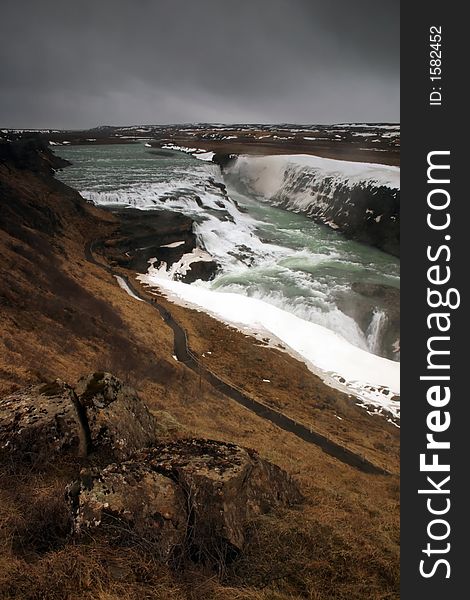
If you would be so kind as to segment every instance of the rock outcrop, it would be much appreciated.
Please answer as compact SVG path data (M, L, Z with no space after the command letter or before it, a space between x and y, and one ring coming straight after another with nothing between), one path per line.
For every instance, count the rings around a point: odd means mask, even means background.
M244 547L247 523L256 516L280 506L288 506L300 502L302 498L297 485L283 470L259 457L257 453L232 444L208 440L185 439L145 450L134 455L130 461L111 465L102 471L82 472L80 481L70 487L69 492L75 512L75 528L77 532L119 520L136 533L159 541L163 558L168 558L181 553L183 541L186 550L192 558L206 560L228 559Z
M173 262L179 260L184 253L191 252L196 246L196 237L192 230L193 224L192 219L180 213L164 210L142 210L130 208L112 210L119 219L119 229L114 238L107 241L105 250L107 257L120 266L142 273L146 273L149 265L149 260L154 258L160 261ZM173 248L172 244L180 244Z
M48 461L58 454L70 454L80 456L86 456L88 449L88 442L86 434L81 424L76 398L72 388L63 382L58 380L52 383L39 385L22 390L0 399L0 452L4 455L9 454L14 461L23 458Z
M236 160L237 156L236 154L220 153L222 152L215 152L211 162L213 162L221 167L222 170L231 164Z
M146 405L138 396L134 390L109 373L101 372L96 372L79 380L75 389L79 402L85 413L93 447L103 452L108 450L115 459L123 460L135 451L155 443L155 419L150 413Z
M167 561L174 556L182 553L186 535L187 515L185 497L180 487L169 478L151 470L146 464L135 462L129 462L121 464L112 464L100 472L96 470L93 474L84 469L80 475L80 480L69 486L67 492L73 508L75 532L79 533L87 529L102 526L120 527L154 545L161 560Z
M54 154L50 149L47 143L39 137L28 137L6 142L0 142L0 163L8 163L13 165L17 168L31 171L35 173L45 173L50 174L57 170L72 164L70 162Z
M193 260L184 274L176 278L181 281L189 284L198 280L209 281L213 279L219 267L218 263L213 260Z
M187 495L190 512L190 535L194 551L203 553L208 551L212 552L224 545L237 549L242 549L245 541L245 527L247 522L256 516L268 512L276 506L285 506L298 503L301 499L300 491L287 473L260 457L255 451L246 449L233 444L209 440L192 439L175 442L149 449L138 456L152 469L164 473L178 482ZM217 548L213 548L215 541Z
M253 518L279 507L285 507L300 503L302 497L297 485L285 471L263 459L254 451L230 443L200 439L183 439L157 444L158 425L146 406L133 390L109 373L97 372L83 378L73 387L59 380L25 389L0 399L0 464L21 465L25 457L43 469L65 458L79 476L65 488L75 535L98 527L102 533L120 537L121 542L138 538L140 543L150 544L155 555L164 563L183 558L201 561L218 567L238 554L245 546L247 525Z
M0 399L0 449L4 452L12 453L17 457L19 453L36 461L49 461L55 455L67 453L79 457L85 457L91 454L114 460L123 460L133 452L155 443L155 419L134 391L109 373L98 372L81 379L75 389L60 380L50 383L31 387Z
M169 268L174 264L179 262L183 256L192 252L197 249L197 239L193 229L193 220L183 214L166 210L143 210L129 208L112 210L119 219L119 230L114 238L106 241L104 248L105 253L110 262L125 268L145 274L149 267L150 262L158 266L164 263ZM209 280L213 278L219 266L216 261L210 260L199 261L195 259L192 263L185 276L180 278L183 282L190 283L198 279ZM159 202L165 203L165 197L161 197Z

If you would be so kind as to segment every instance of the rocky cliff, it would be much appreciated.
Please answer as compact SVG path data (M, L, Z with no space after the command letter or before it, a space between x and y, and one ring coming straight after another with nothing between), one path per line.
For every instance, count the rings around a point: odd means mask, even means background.
M40 137L32 137L20 138L13 141L0 141L0 165L3 164L13 166L22 170L38 173L51 174L56 170L68 166L70 163L66 160L52 154L46 141Z
M400 256L400 196L399 167L380 164L369 164L327 159L314 156L245 156L217 155L213 158L222 168L226 178L232 185L257 196L266 202L293 212L301 213L341 233L347 237L380 249L395 256Z

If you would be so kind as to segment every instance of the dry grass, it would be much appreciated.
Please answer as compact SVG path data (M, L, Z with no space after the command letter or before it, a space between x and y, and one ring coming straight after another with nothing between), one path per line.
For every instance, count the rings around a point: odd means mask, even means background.
M104 530L75 539L69 536L68 514L63 501L64 486L73 474L71 465L57 466L51 471L4 476L1 481L0 598L13 600L28 599L123 598L136 599L251 599L256 600L301 598L319 600L398 599L398 534L395 519L389 516L390 503L384 500L376 506L376 499L396 483L385 478L368 482L355 478L358 491L354 495L338 481L326 489L320 472L317 484L304 485L313 478L306 473L301 479L308 500L301 510L289 510L260 517L250 525L247 547L242 555L226 567L222 579L203 566L190 563L180 564L177 572L159 563L151 547L132 537ZM368 499L363 490L366 483L372 484Z

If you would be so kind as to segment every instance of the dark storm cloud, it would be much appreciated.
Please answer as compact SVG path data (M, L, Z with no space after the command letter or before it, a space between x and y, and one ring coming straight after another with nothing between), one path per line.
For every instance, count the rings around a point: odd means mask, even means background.
M161 123L205 121L214 122L286 122L397 121L399 116L399 0L83 0L79 2L50 0L2 0L0 8L0 126L78 128L106 124Z

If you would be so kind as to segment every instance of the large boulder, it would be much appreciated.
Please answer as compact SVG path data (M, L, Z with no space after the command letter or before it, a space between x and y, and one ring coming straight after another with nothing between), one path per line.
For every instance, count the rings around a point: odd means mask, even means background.
M255 451L246 449L233 444L209 440L189 439L161 445L143 452L138 456L152 469L175 478L186 492L191 513L189 537L191 541L193 552L212 555L224 547L239 550L243 548L245 540L246 523L258 515L268 512L276 507L292 505L301 501L302 497L296 484L281 468L261 458Z
M146 405L139 397L134 390L109 373L101 372L96 372L80 379L75 388L76 393L80 404L84 409L93 447L103 453L108 453L112 459L123 460L129 457L132 453L155 443L156 439L156 426L155 419L149 411Z
M302 497L296 484L282 469L262 459L254 452L229 443L195 439L184 439L145 450L134 455L130 461L108 467L100 472L82 474L81 480L70 487L76 531L99 526L116 517L142 537L161 540L160 554L167 558L182 550L181 543L185 540L184 551L193 558L213 561L226 560L244 547L247 523L256 516L278 507L293 505L301 501Z
M17 458L26 458L32 461L42 460L49 461L56 453L86 456L88 448L86 431L82 424L79 413L79 409L73 389L69 385L59 380L52 383L38 385L23 389L0 399L0 450L3 456L11 455Z
M0 447L3 457L8 454L38 462L51 460L54 455L84 457L91 454L102 461L126 460L133 452L156 443L156 421L143 402L134 391L109 373L97 372L81 379L75 389L60 380L27 388L0 399Z
M68 486L68 495L73 505L75 531L79 533L86 529L101 526L116 528L147 542L152 543L161 560L165 561L182 552L186 533L187 514L185 504L185 497L180 487L169 478L151 470L145 465L134 462L121 464L114 464L107 467L101 472L90 473L86 470L82 471L80 481Z

